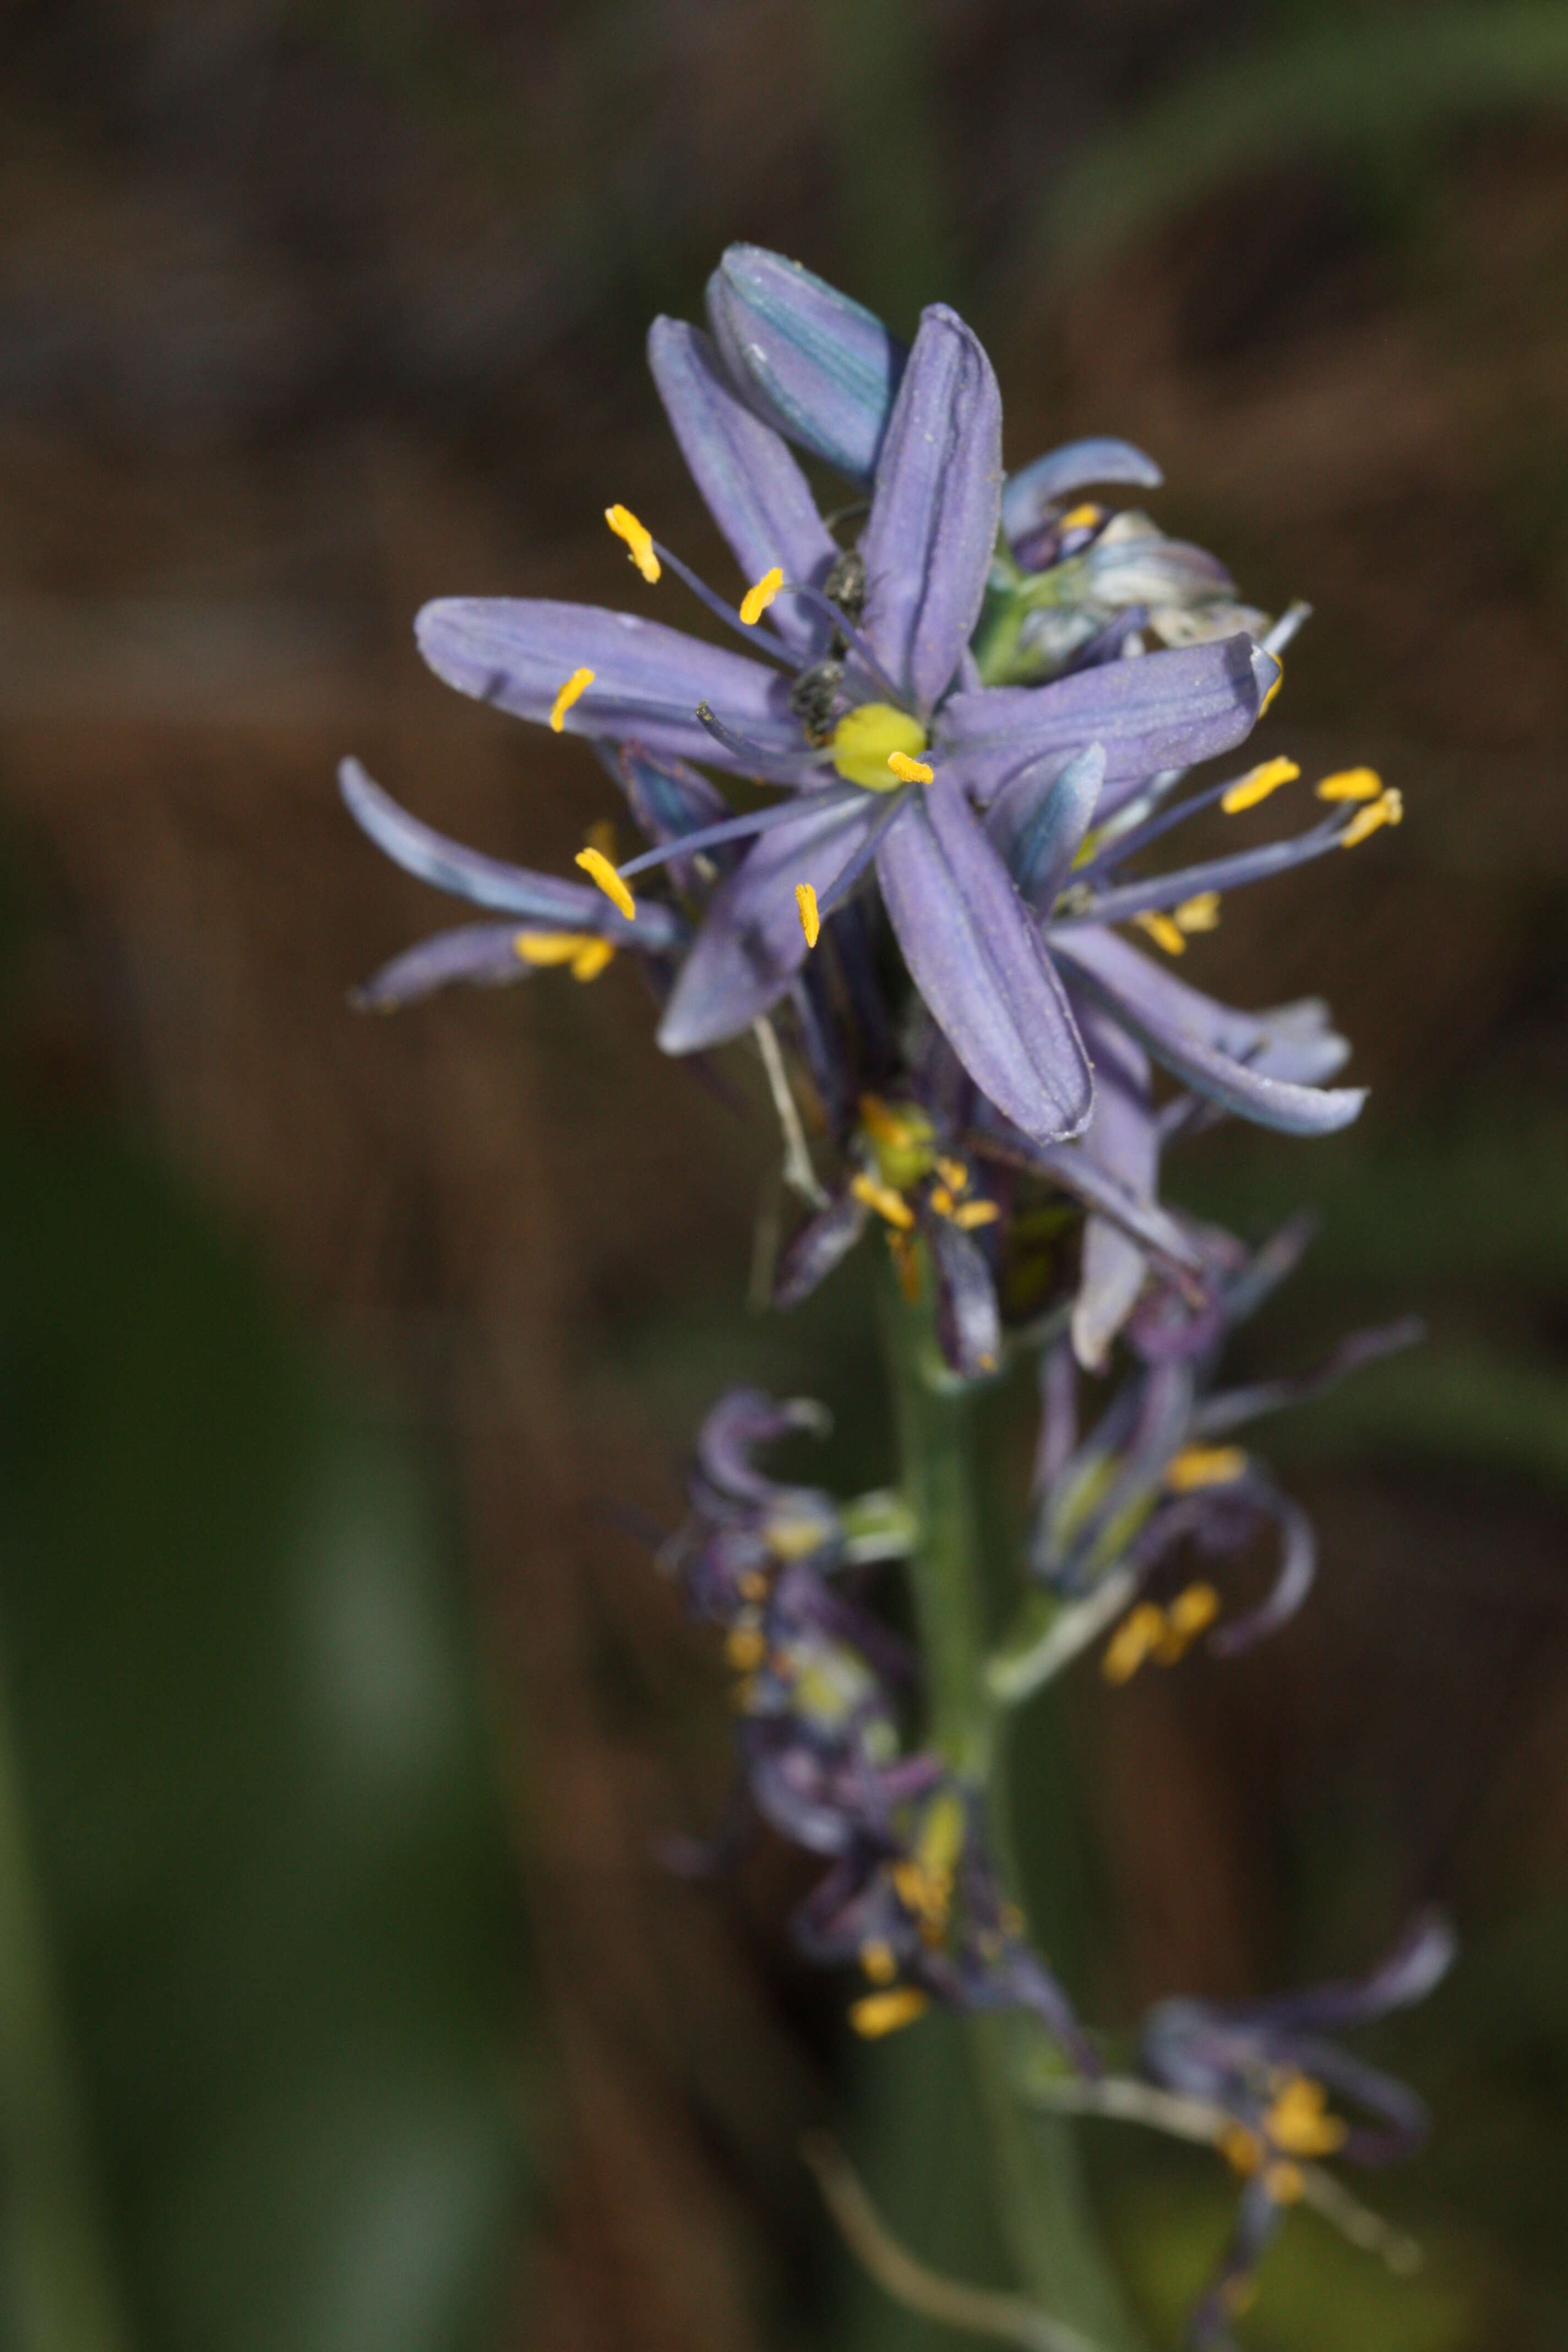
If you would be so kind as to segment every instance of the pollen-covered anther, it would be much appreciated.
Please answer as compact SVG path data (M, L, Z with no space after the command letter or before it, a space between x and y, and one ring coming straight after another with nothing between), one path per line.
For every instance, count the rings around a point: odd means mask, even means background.
M742 1622L733 1627L726 1639L725 1654L728 1664L738 1672L751 1673L762 1664L766 1654L765 1639L759 1626Z
M596 978L615 958L615 945L595 933L577 932L521 931L514 937L513 949L520 961L534 968L569 965L574 978L582 982Z
M916 1987L904 1986L868 1994L853 2003L848 2012L850 2023L857 2032L868 2039L879 2038L907 2026L921 2015L930 2005L930 1996Z
M887 766L901 782L928 784L933 781L934 772L930 764L914 759L896 750L888 756Z
M1165 1612L1153 1602L1143 1602L1135 1607L1116 1629L1101 1658L1101 1673L1106 1681L1117 1686L1130 1681L1166 1637Z
M551 709L549 722L553 732L563 732L565 715L595 680L595 673L591 667L580 667L563 683L555 697Z
M1184 953L1186 942L1183 931L1170 916L1163 912L1150 910L1137 913L1132 919L1133 922L1166 953L1173 956Z
M808 950L815 949L820 935L820 916L816 890L810 884L803 883L795 887L795 897L801 926Z
M784 576L781 566L772 567L747 591L739 606L740 618L747 626L754 626L783 588Z
M1064 531L1095 528L1103 519L1105 510L1092 500L1075 507L1060 518L1058 528Z
M635 919L637 909L632 892L602 850L591 845L577 853L574 862L588 877L627 920Z
M616 503L605 509L606 522L613 532L626 544L630 559L636 565L645 581L653 585L660 579L662 568L650 533L636 516L623 505Z
M1221 811L1226 814L1237 814L1256 806L1283 785L1297 780L1300 773L1300 764L1287 758L1276 758L1253 768L1229 786L1220 799Z
M959 1194L965 1190L969 1181L969 1171L965 1162L942 1155L936 1161L937 1171L943 1182Z
M1315 797L1329 803L1366 803L1377 800L1383 790L1381 775L1370 767L1361 766L1325 776L1315 787Z
M1337 2153L1349 2136L1346 2122L1329 2112L1325 2085L1304 2074L1289 2074L1262 2121L1270 2146L1289 2156L1314 2158Z
M870 1209L899 1232L909 1232L915 1224L915 1213L900 1194L865 1171L861 1171L852 1179L849 1188L852 1196Z
M1194 1446L1177 1453L1166 1468L1164 1482L1168 1489L1178 1494L1190 1493L1207 1486L1234 1483L1245 1472L1247 1457L1243 1450L1235 1446Z
M859 1956L861 1965L868 1978L877 1986L890 1985L897 1974L898 1964L891 1947L883 1939L872 1938L860 1946Z
M1397 825L1403 819L1403 797L1397 788L1386 788L1376 801L1360 809L1342 836L1340 846L1350 850L1385 824Z
M1208 890L1197 894L1174 908L1173 919L1184 936L1211 931L1217 928L1220 920L1221 897L1217 891Z
M1164 1610L1164 1629L1152 1653L1157 1664L1169 1666L1178 1664L1194 1640L1217 1618L1221 1605L1219 1594L1212 1584L1198 1581L1185 1588Z

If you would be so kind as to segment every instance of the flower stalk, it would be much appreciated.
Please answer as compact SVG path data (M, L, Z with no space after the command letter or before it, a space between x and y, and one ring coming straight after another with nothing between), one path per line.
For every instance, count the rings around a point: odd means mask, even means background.
M889 1265L880 1285L880 1327L895 1414L900 1483L918 1534L908 1561L928 1696L927 1740L981 1803L1006 1899L1022 1910L1006 1828L1005 1713L988 1668L987 1612L978 1504L975 1385L956 1381L944 1363L929 1303L931 1283L912 1300ZM1055 2321L1087 2338L1100 2352L1137 2352L1139 2339L1100 2242L1080 2168L1073 2123L1065 2116L1043 2115L1020 2094L1020 2075L1030 2050L1053 2048L1037 2021L1016 2010L971 2014L963 2027L988 2141L998 2216L1023 2288Z

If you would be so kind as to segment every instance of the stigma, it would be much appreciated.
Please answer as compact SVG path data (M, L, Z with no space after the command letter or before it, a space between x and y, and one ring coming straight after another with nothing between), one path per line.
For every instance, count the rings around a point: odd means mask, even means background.
M928 744L927 733L916 719L889 703L866 703L847 712L832 732L829 748L832 765L840 776L866 790L878 793L894 791L904 778L892 763L898 756L913 764Z
M662 569L650 532L628 509L618 503L605 509L605 520L612 531L626 544L630 558L646 582L652 585L659 580Z

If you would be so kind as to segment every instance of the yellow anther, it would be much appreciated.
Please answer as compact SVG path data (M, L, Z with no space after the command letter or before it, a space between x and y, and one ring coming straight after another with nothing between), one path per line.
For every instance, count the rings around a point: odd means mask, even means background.
M1217 1618L1221 1606L1219 1595L1213 1586L1204 1581L1185 1588L1166 1608L1164 1632L1153 1654L1160 1665L1173 1666L1180 1661L1194 1638Z
M937 1171L943 1181L956 1192L963 1192L969 1181L969 1171L963 1161L946 1156L939 1157L936 1162Z
M896 752L914 760L927 746L926 730L911 715L888 703L868 703L847 711L836 726L829 748L833 768L845 779L872 792L894 791L900 779L889 765Z
M1269 2198L1277 2204L1287 2205L1299 2201L1303 2195L1305 2185L1300 2168L1293 2163L1285 2161L1270 2164L1263 2175L1263 2185Z
M950 1887L953 1872L963 1851L967 1818L961 1800L950 1792L938 1795L926 1812L918 1843L918 1853L921 1864L932 1878Z
M916 1861L902 1861L892 1865L891 1874L895 1889L905 1908L921 1923L922 1932L942 1930L951 1911L952 1874L950 1869Z
M1379 799L1358 812L1342 837L1340 845L1346 849L1352 848L1384 824L1398 824L1403 819L1403 796L1396 788L1388 788L1383 792Z
M1266 714L1283 686L1284 678L1283 666L1277 656L1272 657L1276 663L1276 676L1265 693L1258 708L1258 718Z
M785 1561L805 1557L821 1549L828 1531L822 1519L803 1516L790 1517L782 1515L769 1519L766 1525L766 1539L769 1549L775 1559Z
M851 1194L900 1233L910 1231L915 1224L915 1214L899 1192L863 1171L854 1176L849 1188Z
M1177 906L1173 911L1173 919L1179 930L1187 935L1211 931L1217 928L1220 919L1221 898L1217 891L1209 890L1197 894Z
M631 920L636 917L636 902L630 890L608 858L597 848L589 846L577 853L574 862L611 901L626 919Z
M588 982L598 977L615 958L616 950L611 942L596 936L586 937L571 962L572 977L579 982Z
M739 607L741 620L748 626L755 625L763 613L774 600L784 584L784 572L776 565L768 570L746 593Z
M933 781L934 770L927 763L911 758L900 751L895 751L889 755L887 764L896 778L906 783L929 783Z
M1075 508L1061 517L1058 528L1064 530L1090 528L1101 520L1104 509L1093 502L1087 502Z
M1215 2141L1216 2147L1236 2172L1244 2178L1249 2178L1258 2170L1264 2160L1266 2149L1258 2134L1238 2123L1231 2123L1219 2132Z
M1264 2118L1264 2128L1272 2146L1288 2155L1309 2158L1331 2155L1342 2148L1349 2134L1344 2120L1327 2112L1327 2092L1324 2085L1308 2075L1294 2074L1289 2075Z
M808 951L816 947L820 934L820 919L816 894L813 886L802 882L795 887L795 896L800 922Z
M937 1214L949 1219L953 1216L956 1206L952 1194L944 1184L934 1185L929 1195L929 1204Z
M1298 779L1301 772L1297 762L1286 758L1276 758L1255 767L1227 788L1220 801L1220 808L1226 814L1237 814L1257 805L1283 785Z
M574 706L595 679L595 672L590 667L584 667L576 668L561 687L552 706L549 723L553 731L563 731L566 713Z
M1155 911L1145 911L1133 916L1132 920L1166 952L1173 956L1184 953L1185 940L1182 931L1167 914Z
M1316 798L1330 803L1352 802L1370 802L1378 798L1383 789L1381 777L1373 769L1363 766L1327 775L1315 787Z
M661 564L654 547L651 534L634 514L623 505L617 503L605 509L605 520L612 531L626 542L630 556L645 581L651 584L657 583L661 575Z
M1165 1612L1154 1603L1143 1602L1135 1607L1117 1628L1101 1658L1101 1673L1105 1679L1115 1685L1129 1682L1166 1636Z
M568 964L575 979L585 982L595 978L614 960L615 946L596 934L583 932L519 932L514 939L513 949L520 961L536 969Z
M766 1643L762 1631L757 1626L742 1623L735 1626L728 1635L725 1645L725 1654L728 1664L739 1672L751 1673L761 1665L766 1654Z
M975 1200L959 1205L952 1213L952 1220L961 1230L973 1231L992 1223L999 1219L1001 1212L997 1203L989 1200Z
M1166 1468L1164 1484L1173 1491L1183 1495L1206 1486L1234 1483L1246 1469L1247 1457L1242 1449L1233 1446L1191 1446L1177 1454Z
M906 1986L866 1995L852 2004L848 2013L853 2029L866 2039L879 2038L907 2026L920 2017L929 2006L929 1995L916 1988Z
M885 1940L874 1939L862 1944L859 1953L860 1962L868 1978L876 1985L890 1984L897 1974L897 1960L890 1946Z
M767 1576L760 1570L752 1570L742 1573L737 1580L737 1589L742 1600L753 1603L759 1602L765 1598L768 1589Z

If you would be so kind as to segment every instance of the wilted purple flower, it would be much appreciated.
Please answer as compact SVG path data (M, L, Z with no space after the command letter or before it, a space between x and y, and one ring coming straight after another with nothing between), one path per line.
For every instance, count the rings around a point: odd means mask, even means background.
M1214 1386L1226 1339L1299 1260L1310 1229L1296 1223L1251 1256L1226 1234L1198 1227L1202 1279L1191 1291L1163 1283L1141 1299L1126 1328L1136 1362L1085 1437L1078 1433L1076 1370L1069 1339L1061 1340L1042 1358L1042 1417L1030 1567L1053 1600L1045 1622L1028 1625L993 1667L994 1688L1012 1701L1034 1688L1119 1619L1101 1664L1109 1681L1125 1682L1147 1661L1173 1664L1200 1634L1215 1655L1235 1656L1284 1624L1302 1604L1315 1576L1316 1546L1309 1518L1232 1438L1250 1420L1316 1396L1354 1369L1418 1339L1422 1327L1412 1319L1352 1336L1310 1373L1225 1390ZM1280 1557L1272 1585L1260 1602L1222 1624L1220 1593L1205 1580L1173 1590L1168 1569L1184 1543L1213 1562L1241 1552L1268 1526L1278 1529Z
M1151 2011L1141 2040L1144 2066L1163 2087L1216 2109L1231 2119L1218 2143L1245 2182L1233 2238L1216 2276L1193 2315L1188 2339L1196 2352L1223 2352L1233 2344L1227 2322L1249 2299L1252 2273L1287 2208L1303 2194L1302 2166L1331 2156L1366 2165L1384 2165L1415 2151L1426 2132L1426 2110L1414 2091L1342 2051L1328 2035L1370 2022L1425 1997L1445 1975L1456 1950L1452 1930L1441 1916L1429 1913L1416 1921L1387 1959L1363 1982L1332 1984L1257 2003L1225 2005L1185 2000L1167 2000Z

